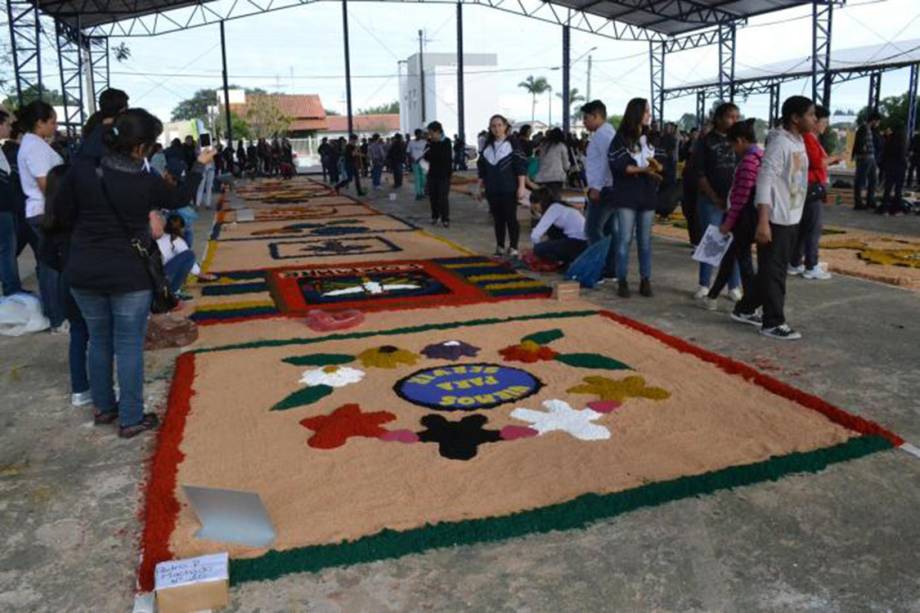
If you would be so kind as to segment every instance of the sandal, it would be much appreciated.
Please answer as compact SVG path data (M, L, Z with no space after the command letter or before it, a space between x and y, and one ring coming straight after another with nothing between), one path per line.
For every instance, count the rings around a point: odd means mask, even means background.
M155 429L159 424L159 419L154 413L145 413L140 423L132 426L123 426L119 427L119 438L131 438L145 431Z
M118 416L117 410L110 412L94 412L94 425L106 425L111 424L117 420Z

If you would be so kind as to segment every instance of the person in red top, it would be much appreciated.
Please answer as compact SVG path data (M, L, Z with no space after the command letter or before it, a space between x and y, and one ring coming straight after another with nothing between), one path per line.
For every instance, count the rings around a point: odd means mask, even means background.
M804 279L819 280L831 279L831 274L819 266L818 259L819 242L822 230L823 205L827 197L828 175L827 167L840 161L840 156L829 156L820 143L819 136L825 132L829 123L829 112L824 106L816 106L817 123L815 131L804 134L804 142L809 163L808 178L808 192L788 271L789 275L801 275Z

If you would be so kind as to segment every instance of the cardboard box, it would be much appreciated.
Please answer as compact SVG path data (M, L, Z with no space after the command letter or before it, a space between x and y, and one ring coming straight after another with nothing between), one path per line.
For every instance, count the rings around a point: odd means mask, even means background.
M554 285L552 297L557 300L562 301L577 299L580 295L580 286L578 282L572 281L565 281L563 282L559 282Z
M228 553L220 553L182 560L176 560L159 563L156 568L155 578L157 607L158 613L189 613L197 611L220 609L228 605L229 601L228 582Z

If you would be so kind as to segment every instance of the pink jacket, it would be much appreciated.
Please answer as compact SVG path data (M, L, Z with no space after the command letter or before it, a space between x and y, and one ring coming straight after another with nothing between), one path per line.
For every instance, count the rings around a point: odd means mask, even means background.
M734 226L741 213L751 200L756 184L764 152L760 147L754 144L748 150L736 168L732 185L729 195L729 208L726 214L725 221L730 230Z

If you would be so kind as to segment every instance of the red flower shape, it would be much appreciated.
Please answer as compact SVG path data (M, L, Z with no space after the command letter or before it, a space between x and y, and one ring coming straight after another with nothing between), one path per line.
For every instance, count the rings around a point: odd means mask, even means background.
M547 346L541 345L529 340L525 340L520 344L509 346L499 351L506 361L518 361L528 363L553 360L556 357L557 353Z
M377 438L388 431L379 425L395 420L395 415L386 411L363 413L357 404L347 404L338 408L329 415L312 417L301 420L300 424L316 433L307 440L309 446L320 449L331 449L339 447L345 444L348 438L357 436L362 437Z

